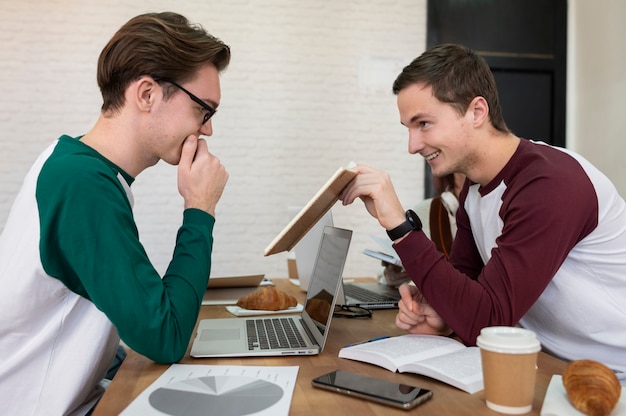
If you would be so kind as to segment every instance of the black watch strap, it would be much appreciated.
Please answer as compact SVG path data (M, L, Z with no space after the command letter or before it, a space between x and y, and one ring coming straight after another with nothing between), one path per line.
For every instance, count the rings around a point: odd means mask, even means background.
M422 224L420 219L418 215L412 210L407 210L405 214L406 216L406 221L391 230L387 230L387 233L390 239L394 241L402 237L406 234L411 231L418 231L422 229Z

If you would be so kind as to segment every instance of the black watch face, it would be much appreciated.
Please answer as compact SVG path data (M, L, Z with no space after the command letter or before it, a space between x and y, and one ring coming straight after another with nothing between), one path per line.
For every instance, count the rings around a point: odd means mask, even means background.
M420 219L418 215L412 210L407 210L406 215L407 221L409 221L413 227L414 230L421 230L422 228L422 224Z

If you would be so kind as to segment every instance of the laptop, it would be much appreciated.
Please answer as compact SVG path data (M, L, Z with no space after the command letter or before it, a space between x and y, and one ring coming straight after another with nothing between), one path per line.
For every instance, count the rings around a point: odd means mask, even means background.
M235 357L258 356L304 355L317 355L323 350L329 331L335 305L342 280L342 275L353 231L328 226L324 229L302 312L298 315L280 315L244 318L206 319L201 320L190 353L191 357ZM275 339L269 339L269 335L277 335L278 332L286 332Z
M360 307L373 310L376 309L394 309L398 308L398 302L402 299L398 289L393 287L378 283L365 283L347 282L343 284L338 296L337 304Z
M323 233L326 226L333 226L332 212L329 209L321 218L318 222L314 224L311 228L300 240L294 247L293 251L295 255L296 265L298 276L298 284L301 290L307 291L320 244Z
M378 283L344 282L340 287L337 303L348 306L356 306L371 309L393 309L398 308L398 303L401 298L400 294L397 288ZM331 211L328 211L307 233L294 247L295 256L299 279L299 284L301 289L306 291L308 287L316 256L322 235L325 227L333 225L333 221Z
M355 282L353 283L342 283L336 303L348 306L356 306L371 309L394 309L398 307L398 303L401 298L398 289L377 283L367 283ZM316 256L325 226L333 226L332 211L328 210L318 222L314 224L311 228L294 247L295 257L299 280L299 284L301 289L306 291L308 287ZM297 207L290 207L291 211L297 209Z

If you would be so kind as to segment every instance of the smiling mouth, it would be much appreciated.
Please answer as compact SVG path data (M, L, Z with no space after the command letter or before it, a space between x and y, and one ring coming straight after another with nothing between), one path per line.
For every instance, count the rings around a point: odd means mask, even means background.
M434 159L440 155L440 152L437 152L433 153L424 157L426 161L430 161Z

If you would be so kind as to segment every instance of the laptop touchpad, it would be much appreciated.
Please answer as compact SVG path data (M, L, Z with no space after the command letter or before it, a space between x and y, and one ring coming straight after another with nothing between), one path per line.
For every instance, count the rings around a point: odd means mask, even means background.
M201 331L200 338L201 341L216 341L237 340L241 338L241 331L238 329L230 329L226 328L224 329L212 329L210 330L206 329Z

